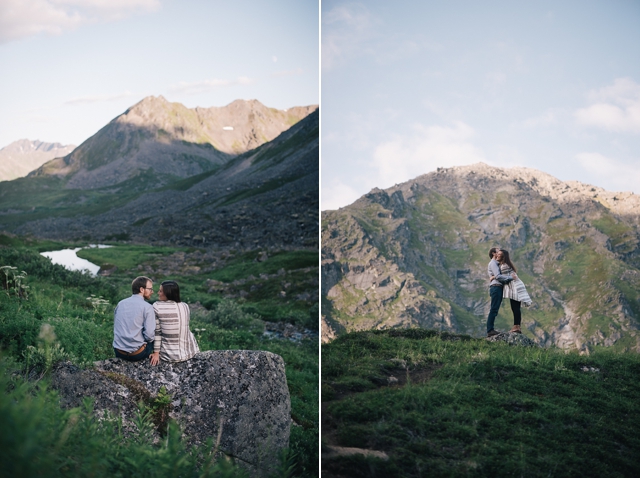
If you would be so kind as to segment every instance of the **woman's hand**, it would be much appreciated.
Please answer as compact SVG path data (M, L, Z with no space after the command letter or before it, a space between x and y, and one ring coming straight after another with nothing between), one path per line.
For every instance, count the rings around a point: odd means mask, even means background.
M150 363L152 366L156 366L159 362L160 361L159 356L159 352L155 352L149 355L150 359Z
M490 280L490 282L494 280L495 278L495 276L491 276L489 280Z

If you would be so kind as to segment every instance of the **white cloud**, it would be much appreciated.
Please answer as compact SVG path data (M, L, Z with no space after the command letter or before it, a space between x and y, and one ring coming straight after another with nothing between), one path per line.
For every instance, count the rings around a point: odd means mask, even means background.
M390 141L384 142L375 148L373 165L376 169L378 177L378 187L385 188L397 183L406 181L441 167L450 167L482 162L487 162L482 151L473 144L472 140L475 136L475 131L470 126L458 121L452 127L434 126L426 127L422 125L415 126L415 132L409 135L397 137Z
M593 104L585 108L580 109L575 112L575 117L579 124L601 128L609 131L633 133L640 133L640 85L629 78L618 78L609 86L589 92L589 99Z
M352 203L364 194L356 191L353 187L348 185L337 179L336 179L328 186L323 185L321 199L321 210L334 210Z
M126 91L123 93L112 95L99 95L79 97L73 98L64 102L65 105L71 105L86 104L100 102L114 101L130 97L134 95L131 91Z
M159 0L1 0L0 5L0 44L26 37L43 33L53 35L58 35L66 31L72 30L82 25L99 22L120 20L134 14L158 10L160 4Z
M594 179L599 185L610 191L632 191L636 193L640 193L638 186L640 183L640 169L638 166L638 160L630 164L614 159L605 156L599 153L591 152L584 152L576 155L576 158L579 163Z
M201 80L203 81L187 83L189 82L181 82L176 85L170 87L169 90L173 93L192 95L204 93L221 87L224 87L253 84L255 80L245 77L239 77L234 80L220 79Z

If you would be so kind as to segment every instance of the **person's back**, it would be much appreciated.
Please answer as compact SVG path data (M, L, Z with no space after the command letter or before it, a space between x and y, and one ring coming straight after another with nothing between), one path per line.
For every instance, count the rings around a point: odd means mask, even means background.
M170 362L178 362L188 360L200 351L193 335L189 329L190 313L188 305L183 302L177 303L173 301L156 301L153 306L157 319L156 338L154 346L154 350L160 353L160 360Z
M131 361L138 361L143 359L153 352L153 343L155 336L155 315L152 306L144 300L149 299L153 292L152 281L146 277L138 277L132 283L132 296L120 301L116 307L114 314L114 335L113 346L116 357Z
M196 340L189 328L190 316L190 309L180 298L180 290L177 282L170 280L162 282L158 292L158 300L153 306L156 318L156 324L154 352L150 359L151 365L157 365L160 361L171 362L180 362L192 358L199 350Z

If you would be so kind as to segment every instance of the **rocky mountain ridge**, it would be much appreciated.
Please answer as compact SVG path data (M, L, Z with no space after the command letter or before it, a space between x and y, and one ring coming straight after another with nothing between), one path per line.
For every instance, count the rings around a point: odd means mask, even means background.
M576 182L562 182L545 173L525 168L496 168L481 164L439 170L385 190L374 189L350 206L322 213L322 308L324 341L345 331L379 328L418 326L478 335L483 333L489 306L486 271L489 247L496 246L510 250L519 273L534 300L534 307L523 312L523 325L539 344L586 349L596 344L640 351L638 287L640 283L640 233L640 198L632 193L614 193ZM505 304L498 321L499 326L508 327L511 317Z
M66 197L49 183L49 179L41 177L25 178L0 193L0 228L12 233L32 235L51 239L105 241L116 239L147 243L197 246L206 248L246 250L264 249L275 250L318 249L319 113L315 111L275 139L230 160L221 167L160 187L156 184L136 192L138 185L147 186L145 174L111 193L111 188L89 191L65 190ZM32 209L24 194L36 203ZM55 199L49 199L47 187Z
M190 109L179 103L169 102L163 96L156 97L150 96L142 100L114 119L68 155L52 160L29 175L65 177L67 189L94 189L117 184L142 174L153 174L156 185L168 184L176 179L192 176L220 167L230 159L270 141L315 110L317 106L294 107L285 111L266 107L256 100L237 100L224 107L198 108Z
M26 176L27 174L36 169L51 159L68 154L75 149L75 145L63 145L60 143L50 143L37 140L20 139L0 149L0 181L4 181Z

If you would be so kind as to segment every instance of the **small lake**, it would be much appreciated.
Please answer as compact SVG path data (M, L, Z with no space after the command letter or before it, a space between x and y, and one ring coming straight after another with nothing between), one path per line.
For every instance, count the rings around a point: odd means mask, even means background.
M80 258L75 254L82 249L95 248L108 248L113 246L99 244L99 245L92 244L87 247L71 249L66 249L55 251L42 252L41 255L50 259L54 264L58 264L70 270L84 271L88 271L92 276L96 276L100 268L101 267L85 259Z

